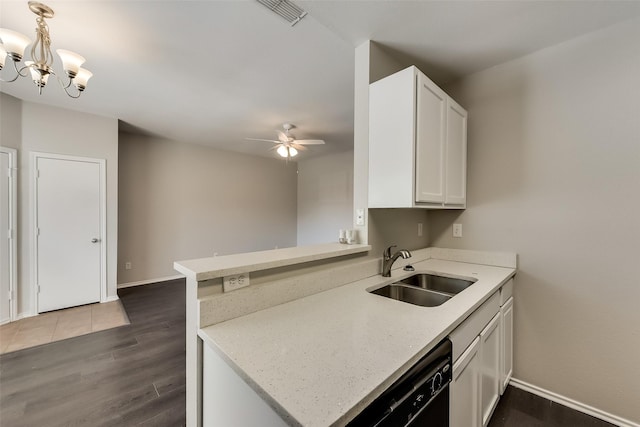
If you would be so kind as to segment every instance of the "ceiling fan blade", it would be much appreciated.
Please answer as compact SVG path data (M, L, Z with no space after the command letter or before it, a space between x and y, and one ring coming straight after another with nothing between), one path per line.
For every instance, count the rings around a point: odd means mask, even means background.
M275 143L277 144L281 143L281 141L265 139L249 138L247 136L246 140L258 141L262 141Z
M292 139L288 136L283 132L278 130L277 132L280 142L288 142Z
M295 143L301 145L320 145L325 144L325 141L323 140L295 140Z
M309 149L304 146L299 144L295 141L289 145L300 151L305 151Z

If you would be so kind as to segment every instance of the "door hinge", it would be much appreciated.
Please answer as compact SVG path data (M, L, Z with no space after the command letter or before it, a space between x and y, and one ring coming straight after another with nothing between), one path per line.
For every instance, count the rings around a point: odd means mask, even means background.
M37 285L36 290L37 293L39 294L41 291L40 285Z
M41 232L40 228L38 226L36 229L36 236L40 236Z
M36 169L36 179L40 178L40 170L38 169Z

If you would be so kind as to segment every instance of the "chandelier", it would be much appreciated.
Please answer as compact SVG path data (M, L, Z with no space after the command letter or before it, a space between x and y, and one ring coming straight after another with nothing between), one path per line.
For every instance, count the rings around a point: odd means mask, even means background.
M28 1L28 7L36 16L36 41L32 44L30 54L31 60L20 64L27 46L32 43L30 39L22 34L8 29L0 28L0 71L3 70L7 57L12 61L16 76L8 80L0 79L4 82L14 82L20 77L26 77L30 76L40 93L51 75L56 78L67 95L73 98L78 98L85 89L89 79L93 74L80 66L86 61L82 56L68 50L58 49L56 51L62 62L63 69L68 80L66 83L53 71L52 66L54 59L51 49L51 42L48 26L44 20L54 17L54 11L46 5L35 1ZM75 91L68 90L73 84Z

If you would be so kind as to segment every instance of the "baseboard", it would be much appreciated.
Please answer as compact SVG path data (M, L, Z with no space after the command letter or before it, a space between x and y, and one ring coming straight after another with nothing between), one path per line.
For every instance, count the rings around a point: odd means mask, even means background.
M22 312L24 313L19 313L13 321L17 321L23 319L36 316L38 315L38 313L26 312Z
M539 396L562 405L586 414L621 427L640 427L640 424L634 422L606 412L588 405L528 383L512 377L509 384L515 387Z
M101 301L104 303L112 302L115 301L119 300L119 297L117 295L113 295L106 298L105 301Z
M174 275L176 276L171 276L153 279L143 280L141 281L118 284L117 287L119 289L131 287L144 285L161 282L169 281L183 278L186 276L180 275Z

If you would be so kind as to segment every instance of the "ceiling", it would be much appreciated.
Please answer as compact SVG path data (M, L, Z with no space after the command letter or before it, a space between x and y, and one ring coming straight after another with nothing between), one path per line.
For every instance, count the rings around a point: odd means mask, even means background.
M293 27L254 0L202 1L93 1L45 1L57 14L49 23L53 49L61 48L76 51L87 58L85 66L95 74L80 100L69 99L51 80L41 96L28 79L0 86L1 91L24 100L121 119L125 128L174 139L263 156L276 156L267 142L246 141L245 137L272 139L283 122L296 124L294 135L301 139L324 139L327 144L302 153L300 158L351 149L353 142L354 48L367 40L376 41L399 56L408 57L439 85L540 49L640 15L640 1L352 1L297 1L309 14ZM0 0L0 27L14 29L33 38L34 18L25 1ZM1 75L7 78L11 71L6 66Z

